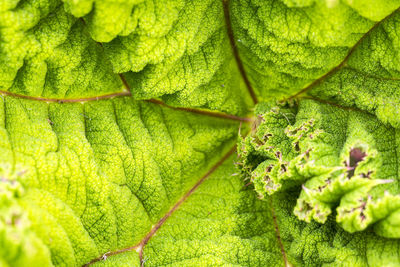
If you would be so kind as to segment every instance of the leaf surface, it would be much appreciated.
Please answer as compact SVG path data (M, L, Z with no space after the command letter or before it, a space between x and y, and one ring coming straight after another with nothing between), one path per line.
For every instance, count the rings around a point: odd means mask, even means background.
M31 229L51 251L53 264L81 265L106 252L129 246L139 241L162 216L199 178L232 144L238 129L238 122L175 110L152 103L137 102L128 98L121 98L96 102L62 104L41 102L5 97L1 104L2 134L1 172L5 179L20 184L24 193L20 196L10 198L26 210Z
M0 266L81 266L86 264L117 266L318 266L323 265L400 266L399 251L398 131L399 127L398 59L399 1L247 0L196 1L184 0L107 0L4 0L0 5L0 241ZM247 117L257 100L264 102L256 105L254 118ZM239 131L238 159L234 152Z
M397 9L400 5L399 1L342 1L260 1L232 1L232 20L238 47L250 80L262 99L276 98L280 100L304 95L308 95L348 107L354 107L374 114L384 122L399 128L398 78L399 70L398 50L399 46L397 35L399 25L399 13Z

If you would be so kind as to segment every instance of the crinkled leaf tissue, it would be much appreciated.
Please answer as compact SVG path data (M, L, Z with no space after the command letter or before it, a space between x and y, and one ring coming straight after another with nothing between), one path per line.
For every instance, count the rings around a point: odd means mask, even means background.
M400 266L400 0L59 0L0 0L0 266L242 266Z

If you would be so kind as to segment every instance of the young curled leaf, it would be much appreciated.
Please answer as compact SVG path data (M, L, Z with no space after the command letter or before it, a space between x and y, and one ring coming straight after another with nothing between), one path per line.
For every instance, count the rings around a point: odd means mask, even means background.
M292 190L296 188L301 189L293 212L298 218L307 222L313 220L324 224L332 213L336 213L336 221L347 231L352 232L365 230L369 225L375 225L376 233L385 237L400 238L400 229L397 223L392 222L400 210L399 193L393 186L393 180L387 179L393 173L386 163L396 156L397 145L392 141L398 130L383 124L372 116L364 113L346 110L312 100L300 100L296 108L283 105L258 111L263 120L254 132L240 140L239 152L240 162L237 166L244 176L249 177L261 199L280 191ZM267 140L259 137L268 136ZM293 119L287 121L288 115ZM389 207L384 207L385 202Z

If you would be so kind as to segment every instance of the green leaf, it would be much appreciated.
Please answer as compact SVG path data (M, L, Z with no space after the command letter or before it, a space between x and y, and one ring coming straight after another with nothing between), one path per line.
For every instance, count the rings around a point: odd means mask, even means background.
M251 190L244 190L242 179L235 174L232 156L227 160L197 188L183 204L171 215L155 236L150 239L143 252L143 259L145 266L225 266L229 265L238 266L263 266L271 264L280 267L283 263L275 234L269 203L258 201Z
M0 266L293 266L399 266L399 214L400 209L398 161L399 100L398 83L400 70L399 57L400 2L396 0L361 1L293 0L158 0L3 0L0 4Z
M305 99L291 105L258 105L256 111L259 115L258 129L239 142L239 166L242 173L252 182L259 197L268 201L274 207L281 238L289 262L295 265L314 266L326 265L339 266L396 266L400 264L398 256L399 233L398 216L399 207L398 174L398 129L383 124L375 117L367 113L339 107L309 99Z
M400 6L400 1L318 1L232 1L233 22L236 30L235 35L250 80L262 99L270 99L272 95L279 99L292 97L306 93L314 97L330 101L348 107L355 107L375 114L379 119L396 127L400 127L399 115L399 93L397 89L400 70L398 50L400 44L397 36L400 25L400 15L396 9Z
M399 125L398 67L397 52L399 45L397 36L399 15L398 10L399 4L394 1L280 1L232 1L232 19L239 52L250 81L260 99L296 100L279 106L272 102L257 106L256 113L259 117L256 122L257 129L239 143L240 169L244 177L251 180L259 197L273 202L282 239L288 260L294 265L317 266L323 265L398 266L398 240L388 238L398 238L398 142L397 133Z
M294 212L299 219L309 222L314 220L324 224L336 206L336 220L345 230L352 232L364 230L374 222L377 234L386 237L399 238L399 226L397 220L400 204L399 200L397 163L398 143L398 130L384 125L372 116L361 112L345 110L326 104L322 104L311 100L303 100L298 104L296 112L294 108L274 107L261 114L261 121L258 130L242 141L240 155L242 159L239 165L246 176L255 184L255 188L261 198L279 191L302 187Z
M68 99L104 98L110 95L132 95L136 99L160 98L167 103L178 106L208 108L235 114L243 114L247 112L242 106L249 103L248 97L243 97L244 86L240 79L231 51L229 39L225 27L224 13L221 2L210 0L195 4L190 1L140 1L136 3L129 1L116 3L98 0L90 13L93 1L66 1L65 6L60 0L44 1L31 0L22 2L7 0L0 8L0 30L1 34L0 59L0 90L20 95L55 99L62 101ZM117 31L113 35L116 17L118 22L129 26L125 34ZM123 18L116 16L120 12L125 12L128 17L125 23ZM112 37L102 38L97 32L109 33ZM88 14L84 18L79 19L69 14L69 12L78 17ZM118 75L124 73L122 81Z
M103 42L104 52L111 61L114 72L123 73L136 99L144 99L159 97L169 104L216 109L231 113L243 113L243 110L238 110L237 105L234 101L240 99L241 83L232 55L228 36L226 30L222 2L209 0L195 2L186 0L170 0L154 1L150 0L128 1L80 1L66 1L66 9L76 16L84 16L89 31L94 40Z
M88 36L83 22L66 13L62 5L57 1L6 1L0 5L0 90L28 96L65 99L90 97L124 91L123 85L120 79L112 71L109 61L102 51L101 47Z
M285 248L286 254L289 262L296 266L392 266L398 266L400 262L399 256L398 239L390 239L379 237L372 232L367 230L361 233L360 232L351 234L345 231L335 222L334 217L330 217L326 223L322 225L314 222L306 223L299 220L293 215L293 211L296 196L293 191L287 193L279 194L273 197L273 205L276 211L277 222L280 227L280 236Z
M234 142L238 127L237 122L193 114L150 103L143 103L124 98L97 102L62 104L50 104L29 100L22 100L11 97L6 97L0 109L3 123L1 129L2 150L1 157L1 172L5 179L16 175L25 193L15 201L27 211L32 230L52 252L52 260L53 264L81 265L106 252L131 245L139 241L151 227L185 191L192 187L198 177Z

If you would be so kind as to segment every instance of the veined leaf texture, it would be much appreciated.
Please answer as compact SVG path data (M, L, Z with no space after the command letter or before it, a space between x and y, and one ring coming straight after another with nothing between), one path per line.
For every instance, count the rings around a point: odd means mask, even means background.
M400 191L399 187L400 121L400 1L394 0L21 0L0 0L0 266L349 266L400 266Z

